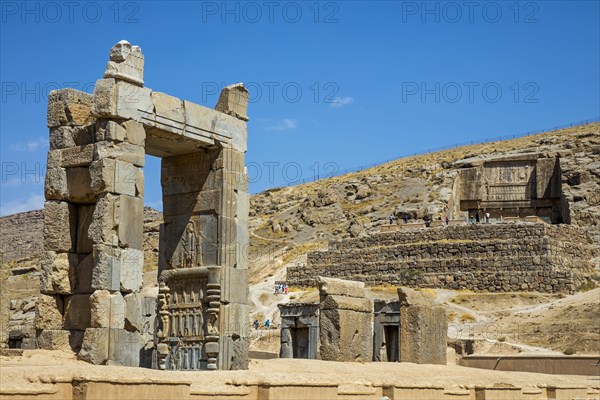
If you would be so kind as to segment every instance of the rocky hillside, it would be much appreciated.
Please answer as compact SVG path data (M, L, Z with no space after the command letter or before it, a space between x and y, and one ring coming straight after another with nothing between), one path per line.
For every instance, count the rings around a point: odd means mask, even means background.
M251 250L259 254L267 248L270 253L282 247L292 248L300 245L310 249L310 243L319 243L332 238L355 237L377 231L379 226L387 223L390 213L399 219L406 213L414 220L430 220L445 210L451 195L454 179L457 173L455 162L466 158L535 152L556 152L560 154L563 173L563 189L570 204L572 224L585 227L596 243L600 243L600 122L506 141L473 145L419 156L404 158L358 172L297 186L268 190L251 197Z

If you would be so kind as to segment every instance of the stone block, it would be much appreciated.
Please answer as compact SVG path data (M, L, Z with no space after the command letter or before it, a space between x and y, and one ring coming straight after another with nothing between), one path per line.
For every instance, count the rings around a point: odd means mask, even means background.
M183 103L183 101L173 96L158 92L152 92L151 95L152 101L154 105L157 121L164 119L181 123L181 124L185 123L185 113Z
M112 293L107 290L98 290L89 296L90 314L90 323L89 327L96 328L124 328L125 324L125 301L120 292L116 292Z
M116 247L104 245L94 245L93 258L94 256L94 265L92 277L92 288L96 290L101 290L118 291L120 288L120 273L121 267L120 250Z
M117 142L121 142L125 140L126 134L126 130L118 123L114 121L110 120L101 120L97 122L96 134L95 137L97 142L110 141Z
M154 104L151 97L152 90L148 88L136 86L122 81L116 81L116 117L126 119L131 119L137 121L142 121L149 124L153 124L155 120Z
M49 128L57 127L63 125L86 125L92 122L91 111L93 102L93 98L90 94L72 89L69 88L52 91L50 92L48 98L47 124Z
M399 354L400 362L411 362L421 364L446 364L447 332L447 322L444 308L439 306L434 307L421 305L400 306L400 349Z
M62 329L62 325L64 308L63 301L60 296L47 295L39 294L36 304L36 310L34 322L34 328L37 330L58 330Z
M118 245L117 227L118 223L115 217L115 211L118 201L118 196L111 194L105 194L100 196L95 206L91 224L88 229L88 235L91 241L95 244L104 244L114 246Z
M79 294L91 294L94 290L92 286L94 265L94 256L91 252L90 254L79 254L79 262L76 269L75 274L75 292Z
M70 331L66 330L53 330L47 329L40 333L37 339L37 348L47 350L71 350L70 341Z
M65 200L69 197L67 177L66 169L55 167L57 168L49 168L46 170L45 183L44 193L47 200Z
M90 294L78 294L65 297L64 304L63 329L70 330L80 330L82 331L90 327L91 318L90 305Z
M143 196L141 190L143 187L143 171L132 164L117 160L111 159L103 159L98 161L94 161L90 166L91 182L91 186L95 192L100 194L104 193L125 194L131 196Z
M120 249L121 254L120 273L120 290L123 292L136 292L141 290L143 274L143 250L140 250L132 248Z
M317 279L319 286L320 296L332 295L336 295L360 298L365 297L365 284L362 282L352 281L334 278L323 277L319 276Z
M372 303L369 299L352 297L327 295L324 299L321 300L320 307L321 310L328 309L351 310L352 311L370 313L372 310Z
M93 158L95 161L109 158L122 161L126 163L132 164L138 167L143 167L145 160L145 152L144 147L137 145L125 142L100 141L93 146Z
M145 341L140 333L136 332L129 332L123 329L110 329L109 354L108 365L118 365L136 367L140 366L140 350L144 347Z
M249 93L242 83L237 83L223 88L217 103L215 109L226 114L236 117L244 121L248 121L247 110L249 98Z
M58 253L46 250L43 254L41 264L40 291L44 294L59 294L68 295L73 293L75 283L74 278L74 272L78 263L78 255L75 253Z
M332 309L321 310L319 315L320 337L320 351L321 359L332 361L361 362L370 362L372 359L372 336L371 313Z
M117 100L116 82L115 79L101 79L96 81L93 96L93 106L91 112L94 117L101 117L103 118L116 116Z
M144 147L145 143L146 133L143 124L133 120L128 120L122 124L122 128L125 130L125 135L126 141L132 144L132 145Z
M75 203L92 203L96 201L97 196L93 190L92 191L90 172L87 167L74 167L72 168L66 168L66 179L67 187L65 199Z
M62 201L46 201L43 212L44 218L44 246L45 250L59 252L74 252L76 247L77 219L77 208L72 204Z
M74 167L89 166L93 160L95 144L85 144L87 145L75 146L61 149L49 150L48 157L48 167L53 168L57 167L64 168Z
M121 195L118 199L118 206L115 212L115 218L118 222L118 227L117 232L120 246L135 249L143 249L143 238L144 206L142 198ZM138 253L130 253L127 257L139 257ZM135 261L136 265L140 262L136 259Z
M50 150L63 149L76 146L80 146L90 144L95 142L95 125L88 125L86 126L61 126L53 128L50 128L50 136L49 140Z
M97 365L102 365L107 363L109 356L109 350L110 328L87 328L85 331L80 351L78 354L78 359Z
M124 296L125 306L125 322L124 327L127 331L134 332L142 332L142 328L143 323L141 301L142 303L142 298L140 293L130 293Z
M76 249L76 253L92 253L93 249L93 242L90 237L88 231L92 222L94 213L95 205L79 205L77 208L77 227L76 234L77 232Z
M417 305L433 307L434 303L434 298L432 294L420 290L416 290L408 288L403 287L397 289L398 294L401 307L402 306L406 306Z

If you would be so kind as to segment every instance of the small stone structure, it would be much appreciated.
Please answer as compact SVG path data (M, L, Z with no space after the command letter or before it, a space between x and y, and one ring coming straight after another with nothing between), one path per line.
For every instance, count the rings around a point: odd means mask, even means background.
M594 267L592 260L598 253L597 248L583 229L569 225L551 225L546 223L519 222L502 224L471 224L395 231L375 234L366 237L330 241L328 251L313 252L308 254L307 265L299 267L287 267L287 281L290 285L303 286L315 286L317 275L361 281L370 286L386 285L420 287L498 291L509 291L572 292L591 275Z
M281 323L280 338L281 344L279 358L294 358L317 359L319 347L319 303L288 303L277 305L280 311Z
M244 171L244 155L246 151L248 93L241 83L229 86L223 90L214 110L152 90L143 85L144 57L140 48L122 40L112 48L103 79L97 81L92 95L70 89L51 91L48 101L48 126L50 130L50 147L45 185L44 230L44 259L42 267L41 291L50 317L45 326L38 326L39 336L51 349L68 337L80 358L93 363L114 363L132 366L151 364L162 369L242 369L247 367L247 336L245 331L248 312L247 254L248 240L247 226L248 210L247 177ZM164 221L160 234L158 318L154 325L154 301L142 298L144 162L145 153L162 158L161 177ZM146 322L157 343L146 343Z
M409 362L421 364L446 364L447 332L448 325L444 306L435 305L431 294L406 288L398 288L400 312L399 357L399 362Z
M364 283L331 278L318 277L320 297L319 314L320 340L320 351L321 359L333 361L358 361L367 362L372 360L372 302L365 297L365 287Z
M32 349L37 348L35 327L36 321L40 317L37 311L37 297L29 297L17 300L10 300L9 307L10 312L7 327L8 336L7 347L13 349Z
M373 361L385 361L392 362L399 361L400 305L399 301L393 301L387 302L383 300L375 300L374 305L373 336Z
M561 182L562 176L559 154L528 153L517 155L469 158L455 163L460 169L454 183L453 196L449 204L452 219L474 218L478 211L482 219L487 211L492 218L537 216L555 223L570 222L569 207L562 190Z

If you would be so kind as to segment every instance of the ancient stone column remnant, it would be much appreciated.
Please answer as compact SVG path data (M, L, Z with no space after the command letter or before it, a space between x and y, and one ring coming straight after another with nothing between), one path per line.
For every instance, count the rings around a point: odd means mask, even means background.
M372 314L373 306L371 301L365 297L365 283L318 276L317 280L319 285L320 299L319 321L320 331L320 351L321 359L333 361L357 361L368 362L372 360Z
M398 288L398 293L400 305L400 336L399 361L421 364L446 364L447 332L447 321L444 306L435 305L432 295L422 291L405 288Z
M144 87L144 57L139 47L120 40L111 50L104 77L96 82L93 95L67 89L50 92L48 108L48 125L50 129L50 147L45 187L45 251L41 288L62 317L59 324L37 327L45 343L53 343L49 335L69 336L80 358L96 364L112 363L170 369L238 369L247 367L247 337L243 331L247 317L247 228L248 208L247 177L244 172L247 131L247 91L241 83L225 88L215 111ZM144 162L145 154L161 157L164 217L160 238L159 283L158 299L142 297Z

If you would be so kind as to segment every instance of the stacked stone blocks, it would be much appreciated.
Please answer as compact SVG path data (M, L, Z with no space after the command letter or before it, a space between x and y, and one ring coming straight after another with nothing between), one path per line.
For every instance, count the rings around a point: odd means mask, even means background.
M582 229L567 225L552 225L537 223L517 223L513 224L473 224L380 233L364 238L331 241L328 251L309 253L307 267L288 267L287 279L290 284L302 286L313 286L318 275L362 281L371 286L388 285L498 291L539 291L543 292L574 291L590 274L593 269L592 260L599 252Z

